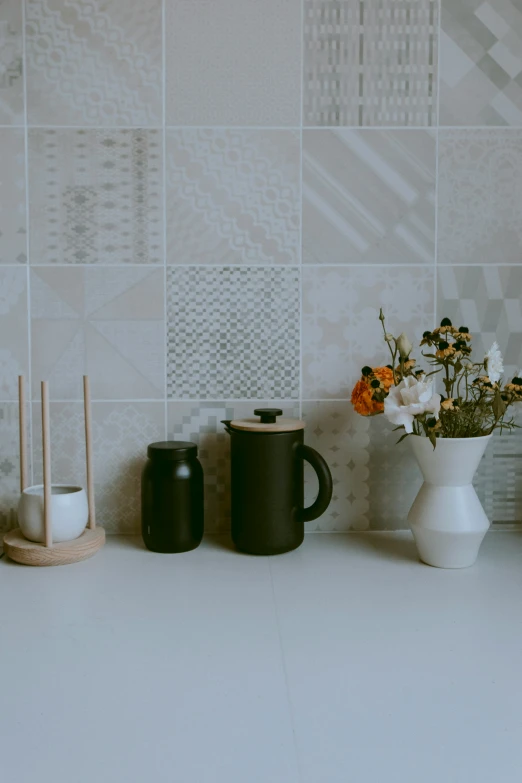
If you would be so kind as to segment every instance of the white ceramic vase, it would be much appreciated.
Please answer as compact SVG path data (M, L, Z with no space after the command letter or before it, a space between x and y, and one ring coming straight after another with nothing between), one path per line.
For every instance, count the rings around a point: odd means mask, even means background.
M88 521L88 503L86 493L81 487L75 486L53 484L51 490L51 522L53 543L57 543L76 539L83 533ZM18 520L23 536L29 540L42 543L45 541L44 524L44 494L42 485L36 485L24 489L20 497L18 508Z
M429 565L441 568L464 568L473 565L477 557L480 546L490 524L471 482L492 435L474 438L438 439L435 450L427 437L413 435L408 438L424 477L424 482L409 512L408 521L414 535L420 559Z

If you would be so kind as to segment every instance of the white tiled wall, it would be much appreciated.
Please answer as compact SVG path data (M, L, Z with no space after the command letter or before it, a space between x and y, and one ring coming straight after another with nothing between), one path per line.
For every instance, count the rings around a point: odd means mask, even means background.
M0 0L0 529L12 525L17 488L16 376L25 373L32 398L30 421L35 481L40 480L39 380L51 381L54 475L57 481L82 480L81 375L88 371L92 383L98 516L112 532L137 530L139 519L139 473L147 442L168 436L198 439L206 472L207 530L226 528L228 511L228 443L219 421L248 413L262 401L308 420L307 440L327 457L335 477L332 507L309 529L334 530L401 527L420 478L406 444L395 447L396 436L382 419L365 420L353 414L348 396L363 364L386 361L377 314L382 306L392 331L407 331L412 338L445 315L470 327L479 353L497 337L510 370L522 365L522 10L513 0L206 0ZM478 484L490 518L498 524L522 520L521 435L498 438L481 467ZM314 497L314 477L307 472L307 499Z

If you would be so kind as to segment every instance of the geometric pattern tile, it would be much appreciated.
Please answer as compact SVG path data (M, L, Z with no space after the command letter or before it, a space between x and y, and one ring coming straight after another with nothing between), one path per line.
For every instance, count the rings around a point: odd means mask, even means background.
M40 399L40 380L49 379L51 399L82 399L82 375L86 372L90 375L93 399L141 399L164 398L165 389L164 336L164 270L139 267L128 268L78 267L39 267L31 270L32 367L33 399Z
M392 4L379 0L304 0L304 124L314 126L428 126L436 123L437 48L438 0L395 0Z
M400 433L394 432L393 427L382 415L370 419L357 415L349 402L305 402L303 404L303 417L307 423L305 441L320 452L328 462L332 474L334 488L332 500L328 509L320 518L306 524L307 531L340 531L352 529L390 530L407 528L407 515L422 483L422 477L409 442L397 443ZM522 521L522 476L520 465L522 454L522 431L516 430L510 433L495 434L479 466L474 483L489 520L494 524L511 525ZM310 505L317 495L317 480L311 467L305 464L305 493L306 505Z
M168 397L176 399L291 399L299 396L299 273L296 267L200 267L170 267L167 271L168 365Z
M26 48L28 111L29 122L34 125L68 125L85 126L132 125L148 126L161 124L162 71L161 36L161 0L110 0L83 0L79 2L65 2L61 0L26 0Z
M19 428L18 403L2 402L0 406L0 535L16 526L17 507L20 495L19 462ZM28 453L29 483L31 474L31 457L29 445L30 441L29 414L29 405L27 405L26 419L27 423L26 441Z
M142 468L147 458L147 444L165 438L164 407L163 402L95 402L92 406L92 429L94 482L97 522L110 533L134 534L140 532L141 506L140 493ZM86 487L83 404L78 402L53 402L50 406L51 444L51 474L53 483L71 483ZM41 422L40 405L33 402L33 414L35 483L42 483Z
M435 138L431 131L403 129L387 131L375 130L320 129L303 131L303 262L316 264L361 263L394 263L433 264L435 229Z
M26 263L27 259L26 250L26 213L24 132L22 129L0 128L0 149L1 153L0 186L0 264L7 264Z
M433 269L420 267L303 267L303 347L303 398L312 400L337 398L348 399L363 366L389 364L390 356L383 338L382 327L378 317L380 307L385 312L387 330L396 335L406 332L414 344L419 341L423 331L433 326L434 308L434 288Z
M443 130L439 131L438 248L439 264L497 264L522 262L522 222L521 217L522 191L522 129L461 129Z
M370 419L370 439L368 469L369 473L368 482L369 511L370 527L377 530L400 529L408 528L407 515L422 483L422 476L408 440L398 444L401 432L394 432L394 427L385 418L383 414Z
M17 376L21 374L27 378L29 359L27 288L27 276L26 269L22 267L0 266L0 400L18 400L18 383Z
M23 82L23 3L19 0L3 0L0 4L0 125L9 125L22 124L24 117Z
M293 131L279 130L248 130L181 129L167 131L167 260L173 264L229 264L233 263L264 264L295 264L299 262L299 135Z
M491 345L496 339L504 358L504 379L510 379L515 372L522 367L522 266L466 266L464 267L441 267L438 271L438 290L437 321L448 316L457 327L462 323L468 327L472 335L473 360L481 362Z
M301 0L221 0L217 2L196 2L192 0L171 0L165 3L166 19L166 111L167 125L204 126L298 126L300 116Z
M247 402L228 401L224 402L168 402L168 438L176 440L188 440L198 443L198 457L204 469L205 521L205 533L214 533L230 529L230 437L225 431L222 421L253 416L254 407L273 407L275 401L262 401L253 405ZM299 417L298 403L277 401L277 407L281 408L286 417Z
M500 434L498 430L494 435L481 461L475 477L474 484L488 518L492 524L503 525L511 525L522 521L522 430L514 430ZM519 413L517 417L518 424L522 424L522 417Z
M442 0L440 55L440 121L441 125L496 126L522 126L522 5L519 0Z
M29 131L29 164L32 264L142 264L163 262L162 190L162 147L161 132L153 130L64 130L34 129Z
M374 421L355 413L349 401L341 402L304 402L302 415L306 423L305 434L305 443L318 451L328 463L333 479L333 495L328 509L321 517L306 524L306 531L346 531L350 529L363 530L370 526L369 467L371 430ZM318 483L315 473L311 466L305 463L305 506L310 506L317 496Z

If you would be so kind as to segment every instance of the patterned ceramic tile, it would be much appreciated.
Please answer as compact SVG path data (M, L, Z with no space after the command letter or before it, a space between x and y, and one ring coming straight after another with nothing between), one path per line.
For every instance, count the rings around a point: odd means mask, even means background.
M29 163L32 264L70 263L81 264L158 263L163 261L162 192L162 144L160 131L140 130L34 130L29 133Z
M82 399L82 373L87 372L91 377L93 398L102 399L135 399L160 398L164 396L164 292L163 269L127 268L50 267L31 270L31 290L33 399L39 398L39 381L49 379L52 399Z
M413 337L420 334L433 324L434 285L433 273L431 269L396 267L392 268L304 267L303 272L303 396L308 399L349 398L353 385L364 365L375 363L388 364L389 358L383 338L381 324L378 318L380 306L385 311L389 331L398 335L403 329Z
M306 524L306 530L337 531L345 531L351 528L358 529L367 529L370 524L369 510L370 506L368 481L369 477L369 451L371 420L355 414L349 401L344 402L304 402L302 415L306 422L305 435L305 442L317 450L326 460L331 471L334 485L332 500L328 510L318 519ZM305 468L305 505L310 506L317 496L318 484L314 470L306 463Z
M149 443L164 439L164 404L159 402L122 403L121 402L92 404L93 462L97 521L110 533L136 533L140 531L141 509L140 491L141 483L141 471L146 459L146 448ZM85 486L84 420L82 403L50 403L52 481L58 483L73 483ZM35 483L42 483L41 416L39 403L33 403Z
M434 263L435 208L435 138L431 131L415 130L308 130L303 133L303 262L308 263Z
M16 526L16 514L20 491L19 464L19 432L18 403L0 403L0 535ZM29 476L31 469L31 455L29 445L30 441L29 414L29 403L26 416L27 424L26 440L28 452L29 470Z
M509 378L522 367L522 267L506 266L469 266L455 268L443 267L438 270L438 320L447 315L456 325L465 324L473 335L472 343L476 360L480 360L494 340L498 342L504 357L505 377ZM519 457L522 453L522 437L520 429L513 432L495 435L485 454L476 476L475 485L490 521L499 524L510 524L522 521L522 486ZM522 423L519 415L518 424Z
M84 126L133 125L148 126L161 124L162 115L161 103L162 91L161 65L162 61L161 0L109 0L84 0L77 2L68 0L26 0L26 43L28 110L29 123L37 125L71 125Z
M504 432L501 436L497 431L490 443L480 464L474 482L476 489L490 522L497 525L519 523L522 519L522 477L520 468L522 453L522 433L519 429L508 433ZM517 423L522 423L520 415Z
M23 38L22 34L23 4L18 0L0 0L0 124L8 125L13 124L22 124L24 119L23 90Z
M168 0L166 7L167 73L166 77L167 125L212 126L227 125L298 126L300 117L300 34L301 0L222 0L218 4L212 0Z
M444 125L522 125L522 5L519 0L442 0L440 55L440 123Z
M170 263L203 263L294 264L299 262L299 174L300 162L299 135L292 131L277 131L187 129L169 131L167 139L167 220L168 242L167 257Z
M16 400L18 396L18 374L27 376L28 368L28 322L27 299L27 278L26 269L19 267L0 267L0 400Z
M1 170L0 177L0 264L26 263L26 219L25 196L25 167L24 132L20 129L0 129Z
M338 531L353 529L398 529L407 527L407 515L422 481L415 459L407 443L397 445L398 435L382 416L368 419L355 413L349 400L345 402L303 402L303 416L308 424L305 433L306 442L318 450L328 462L333 477L334 491L330 507L323 516L307 525L307 530ZM305 466L306 500L308 506L315 498L317 493L317 480L311 467Z
M256 398L291 399L299 395L299 271L294 267L248 268L174 267L167 270L168 336L168 394L170 398L215 399Z
M265 401L254 404L234 401L227 402L172 402L168 403L168 437L177 440L189 440L199 444L198 456L204 469L205 513L205 532L213 533L228 529L230 524L230 440L221 421L252 416L254 407L273 407L274 401ZM277 407L281 408L285 416L298 417L298 403L277 401Z
M438 0L396 0L392 3L384 3L380 0L304 0L304 123L315 126L373 126L408 125L425 126L435 124L436 111Z
M497 340L503 354L507 375L522 367L522 267L492 266L486 267L471 266L467 267L441 267L438 272L438 306L437 318L448 317L458 326L462 324L467 325L473 336L473 355L480 362L494 340Z
M438 247L439 263L522 263L522 222L520 212L522 200L522 130L502 129L462 130L464 129L439 131L439 153L438 226L439 236Z
M368 464L369 511L370 525L371 529L408 529L407 515L422 483L421 473L408 441L397 443L402 433L393 431L394 427L382 415L370 419L370 456Z

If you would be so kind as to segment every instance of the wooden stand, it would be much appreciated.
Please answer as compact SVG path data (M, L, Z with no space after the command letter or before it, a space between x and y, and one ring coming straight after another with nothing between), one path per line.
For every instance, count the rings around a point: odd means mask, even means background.
M105 530L99 526L92 530L87 528L80 537L71 541L58 543L48 547L43 544L27 540L22 534L20 528L11 531L4 536L4 551L9 558L21 564L35 566L49 566L70 564L84 560L95 554L105 543Z
M84 400L85 422L87 490L89 513L88 526L79 538L69 541L53 544L52 537L51 498L51 487L50 426L48 383L43 381L41 386L42 400L42 427L45 543L33 542L25 538L19 528L7 533L4 538L4 551L9 558L24 565L41 566L66 565L84 560L95 554L105 544L105 530L96 526L92 460L92 441L90 407L90 390L88 377L84 375ZM20 473L21 491L25 490L27 478L27 462L25 440L25 399L24 378L19 377L19 392L20 412L19 416L20 432Z

